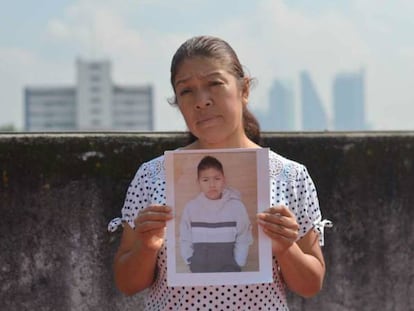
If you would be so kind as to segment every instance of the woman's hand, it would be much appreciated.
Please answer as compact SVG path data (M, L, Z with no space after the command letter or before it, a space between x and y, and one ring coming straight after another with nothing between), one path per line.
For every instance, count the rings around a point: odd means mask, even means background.
M173 218L171 208L167 206L161 205L150 205L138 213L138 215L134 221L136 237L143 251L147 250L152 251L158 251L161 247L164 241L165 237L166 222Z
M299 226L294 215L287 207L279 205L281 206L274 206L268 209L261 213L257 213L258 224L262 227L264 232L271 238L272 242L272 253L277 256L282 254L290 247L294 244L298 237Z
M314 230L310 230L299 240L297 240L299 235L299 226L293 213L286 206L275 206L257 214L258 222L265 233L272 239L272 249L273 253L276 257L284 279L288 287L293 291L304 297L312 297L321 290L325 273L325 265L323 255L318 240L318 235Z
M166 222L172 218L171 208L166 206L158 205L151 205L140 211L134 222L135 226L135 230L131 228L128 224L125 224L120 245L115 256L114 265L115 280L119 289L127 295L131 295L149 287L153 282L155 276L157 255L164 241L165 235Z

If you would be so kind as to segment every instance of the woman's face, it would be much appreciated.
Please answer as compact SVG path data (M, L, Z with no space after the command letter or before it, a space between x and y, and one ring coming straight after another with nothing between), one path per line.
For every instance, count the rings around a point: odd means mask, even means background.
M243 105L247 104L247 100L249 94L247 85L243 88L233 75L226 71L221 62L205 57L195 57L183 61L178 70L175 79L174 85L178 106L184 118L189 129L198 139L200 148L208 148L240 147L241 142L245 140L246 136L243 127L242 115Z

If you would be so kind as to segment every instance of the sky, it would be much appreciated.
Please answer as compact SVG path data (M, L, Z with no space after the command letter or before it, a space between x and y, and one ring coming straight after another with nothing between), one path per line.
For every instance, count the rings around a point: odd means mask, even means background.
M170 59L181 43L192 36L206 34L221 37L232 45L249 74L257 80L252 92L249 104L252 110L267 110L269 90L275 79L290 80L297 90L301 70L309 72L329 117L332 118L332 85L335 75L341 72L365 72L366 120L372 130L414 130L414 36L411 32L414 28L414 0L338 0L334 1L312 0L240 0L236 1L210 0L36 0L0 0L2 9L0 13L0 126L11 124L22 131L24 122L24 88L28 86L75 86L76 59L112 61L112 81L119 85L153 84L155 94L155 129L159 131L185 130L185 125L177 110L166 103L172 92L169 82ZM299 119L301 111L297 103L296 111Z

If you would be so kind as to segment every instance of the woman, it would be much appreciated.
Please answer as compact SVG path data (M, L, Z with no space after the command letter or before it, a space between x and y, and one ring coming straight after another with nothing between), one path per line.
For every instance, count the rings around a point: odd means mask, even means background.
M321 290L325 272L325 264L318 239L319 235L316 229L323 227L317 198L313 183L303 165L289 160L271 151L269 155L271 198L272 207L257 215L257 223L272 240L274 282L269 284L195 287L167 287L166 276L166 252L164 241L166 222L172 219L171 207L165 206L165 179L162 156L146 163L141 166L130 185L122 212L124 227L122 239L114 261L115 282L121 291L130 295L149 288L145 305L146 310L260 310L288 310L284 286L304 297L313 296ZM173 57L171 67L171 82L175 96L172 104L177 106L182 114L190 132L191 142L182 149L233 148L259 148L260 130L257 122L247 108L251 79L246 76L234 50L224 41L216 37L203 36L192 38L183 43Z

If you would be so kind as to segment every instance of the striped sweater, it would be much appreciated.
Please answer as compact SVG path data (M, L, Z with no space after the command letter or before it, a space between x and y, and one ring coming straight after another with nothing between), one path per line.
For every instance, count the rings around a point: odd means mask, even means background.
M180 242L181 254L186 263L189 264L192 272L219 272L240 271L240 267L245 266L248 253L249 246L252 242L251 226L246 209L240 198L240 194L237 190L230 188L226 188L223 192L221 199L215 200L210 200L202 193L187 203L182 214L180 225Z

